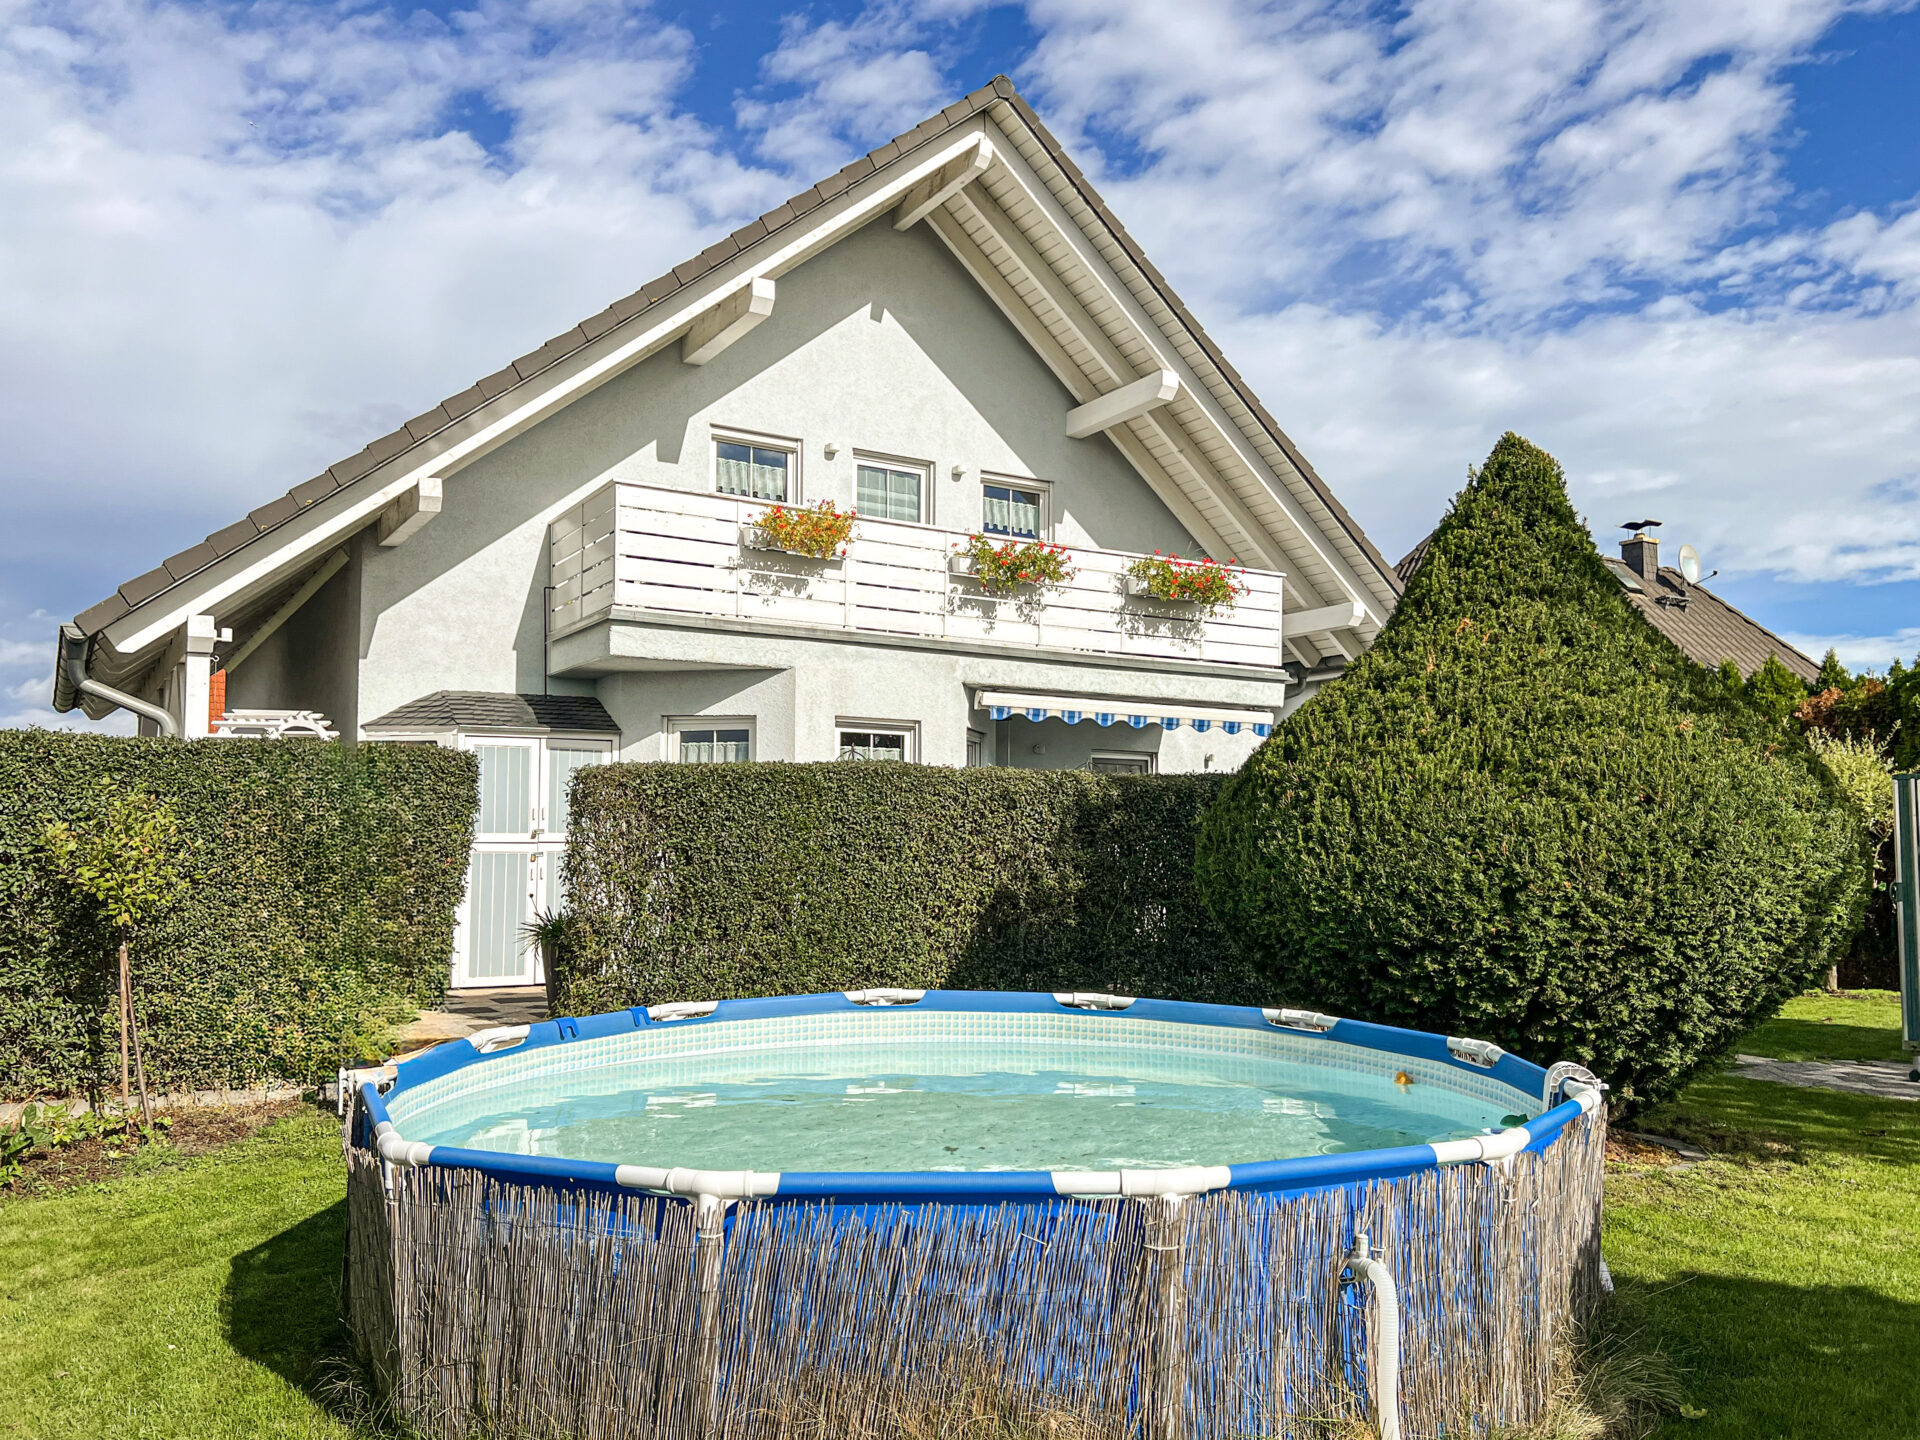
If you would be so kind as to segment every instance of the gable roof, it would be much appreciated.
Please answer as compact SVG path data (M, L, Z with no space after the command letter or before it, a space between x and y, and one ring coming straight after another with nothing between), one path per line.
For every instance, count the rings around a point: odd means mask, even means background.
M1367 607L1369 638L1397 599L1400 585L1394 572L1006 78L1001 77L792 198L613 304L246 516L133 579L76 617L103 679L135 675L152 661L99 655L101 633L140 612L171 617L191 581L286 532L301 517L336 504L349 509L364 495L474 437L508 406L569 365L592 368L594 353L639 335L709 289L804 240L808 218L884 177L926 164L932 151L982 119L1040 177L1048 193L1034 198L1040 211L1056 206L1129 289L1123 299L1160 332L1142 344L1117 344L1100 305L1074 316L1074 283L1049 273L1038 301L1021 291L1019 299L1048 309L1047 334L1022 328L1053 368L1084 361L1080 380L1097 395L1101 386L1085 377L1137 365L1121 382L1170 359L1189 366L1202 383L1178 402L1203 413L1228 440L1219 446L1153 429L1145 440L1110 432L1136 467L1156 467L1164 478L1191 473L1205 514L1181 515L1191 530L1213 528L1232 549L1235 530L1248 537L1238 556L1253 563L1283 524L1303 535L1304 551L1277 565L1305 600L1351 591ZM1017 274L1022 258L1039 259L1026 234L996 233L987 211L1019 230L1026 222L987 196L975 207L957 193L926 212L937 233L1002 306L1017 287L1000 271L988 276L977 263L983 259ZM1230 471L1254 477L1242 494L1207 482ZM1261 479L1261 465L1280 482L1277 488ZM247 596L257 599L261 582L253 576ZM154 631L133 625L121 639ZM781 261L801 264L811 251Z
M1651 586L1620 558L1602 555L1601 559L1620 581L1626 598L1642 616L1696 664L1715 670L1727 659L1733 659L1746 676L1763 666L1769 655L1776 656L1797 676L1810 684L1819 673L1819 665L1797 649L1696 582L1689 585L1679 571L1669 566L1658 569L1658 584ZM1425 536L1395 567L1403 586L1420 569L1429 551L1436 531Z
M501 728L522 731L620 733L619 727L599 699L591 696L474 692L441 690L409 702L362 726L367 731L408 731L437 732L465 729Z

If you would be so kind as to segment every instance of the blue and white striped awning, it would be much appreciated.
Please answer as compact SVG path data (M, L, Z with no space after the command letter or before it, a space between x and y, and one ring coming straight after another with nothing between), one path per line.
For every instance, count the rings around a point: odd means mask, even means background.
M1121 724L1138 729L1154 724L1171 731L1186 725L1201 733L1217 726L1228 735L1237 735L1244 729L1263 739L1272 732L1272 710L1246 710L1173 704L1166 701L1040 694L983 690L977 693L975 703L997 720L1024 718L1035 722L1055 717L1069 724L1091 722L1104 727Z

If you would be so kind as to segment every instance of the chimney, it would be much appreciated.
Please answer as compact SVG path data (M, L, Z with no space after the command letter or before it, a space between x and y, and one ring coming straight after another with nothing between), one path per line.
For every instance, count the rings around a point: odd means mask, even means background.
M1620 542L1621 555L1624 562L1645 584L1652 585L1657 581L1659 568L1658 539L1646 531L1642 531Z

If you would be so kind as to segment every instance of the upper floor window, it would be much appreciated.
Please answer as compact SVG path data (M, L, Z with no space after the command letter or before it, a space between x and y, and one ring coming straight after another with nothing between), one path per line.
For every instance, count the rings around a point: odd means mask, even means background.
M862 516L919 523L924 519L923 498L927 473L926 468L876 460L861 459L858 465L856 507Z
M721 439L716 441L716 488L720 493L773 502L786 502L793 498L791 482L794 465L794 451L789 448Z
M982 528L985 533L1034 540L1042 538L1044 518L1044 492L1037 488L1027 488L1005 483L989 481L983 485Z

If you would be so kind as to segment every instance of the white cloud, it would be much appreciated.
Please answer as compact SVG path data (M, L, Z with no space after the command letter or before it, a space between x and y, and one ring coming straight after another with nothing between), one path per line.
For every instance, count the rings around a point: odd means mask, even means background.
M1868 671L1884 674L1896 658L1911 668L1920 652L1920 627L1907 627L1886 635L1866 636L1848 634L1828 635L1789 635L1784 638L1804 653L1817 657L1823 656L1829 647L1834 649L1840 661L1856 674Z
M76 487L96 511L162 516L165 543L190 543L651 278L785 193L784 181L740 164L674 102L691 69L689 38L633 4L521 6L490 0L445 22L420 14L273 3L238 10L133 0L80 0L79 4L13 6L12 25L0 31L0 259L0 424L10 452L0 467L9 509L72 514ZM491 151L474 137L511 127Z

